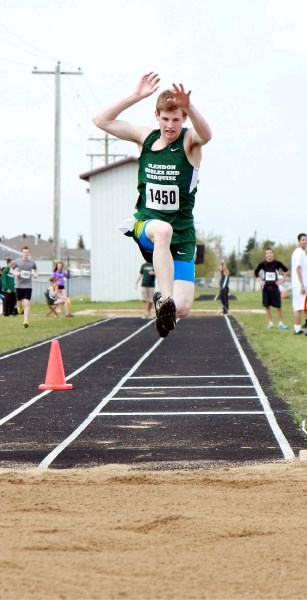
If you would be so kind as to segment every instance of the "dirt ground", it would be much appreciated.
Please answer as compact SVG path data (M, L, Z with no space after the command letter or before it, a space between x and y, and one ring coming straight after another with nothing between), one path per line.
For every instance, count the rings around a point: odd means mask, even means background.
M236 599L307 599L307 549L306 544L307 484L307 466L298 460L255 466L191 471L187 470L143 472L124 467L112 467L65 471L0 471L1 519L0 598L4 600L53 599Z

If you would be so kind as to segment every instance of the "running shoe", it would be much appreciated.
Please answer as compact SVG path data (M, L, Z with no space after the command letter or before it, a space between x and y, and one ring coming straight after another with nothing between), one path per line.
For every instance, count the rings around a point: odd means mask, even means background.
M287 325L283 324L279 324L278 327L279 330L288 330L289 328Z
M26 322L24 322L23 325L24 328L28 328L29 326L30 325Z
M153 299L153 303L155 308L156 314L156 328L161 338L168 336L168 332L174 329L176 325L176 307L174 302L169 296L166 300L162 301L161 292L155 292Z
M157 318L155 323L156 329L160 337L165 338L169 334L169 330L165 329L161 323Z

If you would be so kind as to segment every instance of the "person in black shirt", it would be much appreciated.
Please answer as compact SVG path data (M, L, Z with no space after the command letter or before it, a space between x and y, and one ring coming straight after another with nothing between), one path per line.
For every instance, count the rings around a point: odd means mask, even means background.
M223 314L228 314L229 308L229 280L230 274L228 269L223 259L222 258L220 265L220 272L221 276L220 281L220 290L219 297L222 304L222 308Z
M274 328L273 324L271 307L276 308L279 320L278 329L283 330L288 329L288 326L283 323L281 300L281 296L279 286L287 279L288 273L288 269L284 264L279 261L274 259L274 255L271 248L267 248L265 251L265 260L260 263L254 271L255 277L259 278L262 289L262 303L265 308L268 321L268 328ZM280 271L284 272L282 278L280 278ZM260 278L261 271L262 273Z

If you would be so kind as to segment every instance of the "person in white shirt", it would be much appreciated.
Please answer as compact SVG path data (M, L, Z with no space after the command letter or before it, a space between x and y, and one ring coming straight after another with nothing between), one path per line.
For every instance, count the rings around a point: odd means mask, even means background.
M305 334L301 326L301 318L302 312L307 310L306 304L307 284L307 258L306 254L307 242L307 235L304 233L300 233L297 238L299 246L294 251L292 255L291 264L292 297L292 303L294 315L294 334L298 335Z

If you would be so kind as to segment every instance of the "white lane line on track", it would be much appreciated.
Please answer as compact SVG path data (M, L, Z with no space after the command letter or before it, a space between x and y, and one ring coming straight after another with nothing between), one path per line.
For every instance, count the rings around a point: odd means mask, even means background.
M73 335L87 329L101 325L111 320L118 318L119 317L110 317L110 318L99 321L88 325L65 333L58 336L53 337L38 343L21 349L10 353L3 356L0 356L0 360L4 360L13 356L18 355L24 352L40 347L49 343L54 339L61 339L68 336Z
M96 416L139 416L143 417L146 416L175 416L179 415L183 416L188 415L192 416L199 415L223 415L221 416L230 415L265 415L264 411L184 411L177 411L173 412L165 411L160 412L102 412Z
M296 457L288 441L280 428L270 405L269 401L262 388L257 377L256 376L248 359L242 348L229 320L228 316L224 317L233 340L240 355L242 361L252 381L258 396L260 402L262 406L272 431L280 447L285 459L292 459Z
M134 376L129 379L139 379L144 380L148 379L152 380L157 379L217 379L221 378L224 379L229 378L233 379L240 378L250 378L250 375L246 374L238 375L232 374L234 375L223 375L162 375L138 376Z
M177 386L153 386L150 385L146 386L125 386L121 389L128 390L147 389L151 390L160 389L234 389L254 389L254 385L216 385L218 386L212 385L207 385L199 386L195 385L183 386L185 385Z
M127 373L106 397L102 399L100 403L96 407L71 435L69 436L41 461L37 468L40 469L47 469L50 465L64 449L76 439L91 423L99 414L100 411L118 391L127 380L162 342L164 338L159 338L157 342L146 352L142 356ZM148 323L139 330L140 331L146 328L151 323ZM128 337L132 337L137 334L135 333Z
M131 396L121 397L117 397L113 398L113 401L128 401L132 400L137 401L145 401L153 400L157 401L172 400L178 400L182 401L187 400L237 400L237 399L241 400L254 399L258 400L257 394L249 396L145 396L147 397L142 396L130 397Z
M20 413L22 412L28 408L33 404L43 397L52 392L48 390L47 390L34 397L30 400L29 401L24 403L16 409L1 419L0 420L0 426L4 424L12 419Z
M68 376L66 377L66 381L71 379L84 370L100 359L107 354L111 352L130 340L132 338L139 333L144 329L150 325L150 323L147 323L139 329L113 346L98 355L83 365L78 369ZM52 390L47 390L36 396L27 402L23 404L17 409L7 415L0 420L0 426L7 422L17 415L25 410L41 398L46 395L52 392Z

